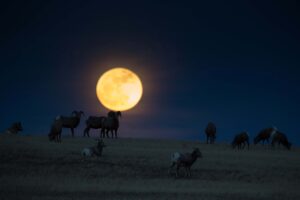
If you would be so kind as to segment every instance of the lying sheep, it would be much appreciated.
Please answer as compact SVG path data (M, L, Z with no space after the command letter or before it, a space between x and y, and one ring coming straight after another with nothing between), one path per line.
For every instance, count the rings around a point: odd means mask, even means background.
M98 156L100 157L102 155L103 147L107 147L106 146L103 141L102 139L100 140L96 140L98 141L97 146L90 147L86 148L83 149L81 153L83 155L81 156L88 157Z
M238 149L243 149L245 147L245 143L247 143L248 147L249 150L249 137L248 132L244 131L246 132L243 132L239 134L237 134L234 138L233 143L232 141L232 146L233 150L237 145Z
M61 142L61 138L62 126L62 120L60 118L56 118L52 124L50 129L50 133L48 135L49 140L52 141Z
M13 123L10 127L11 128L8 128L5 132L9 134L16 134L20 131L23 131L23 128L21 122L15 122L17 123Z
M176 177L178 177L178 175L180 167L184 167L186 171L186 176L191 176L191 171L190 169L191 167L197 159L202 157L202 154L198 148L195 148L192 153L187 153L183 154L178 152L173 153L171 157L171 161L172 163L170 167L169 172L170 173L173 167L176 165Z
M74 137L74 129L79 125L81 116L84 114L83 111L73 111L72 114L72 116L58 116L57 118L61 119L62 120L62 124L63 128L69 128L71 129L72 137Z

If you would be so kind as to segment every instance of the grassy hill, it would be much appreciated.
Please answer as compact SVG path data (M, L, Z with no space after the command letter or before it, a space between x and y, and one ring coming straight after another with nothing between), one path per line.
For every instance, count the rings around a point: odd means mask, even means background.
M245 200L252 199L270 199L274 200L289 199L300 199L300 149L295 148L290 151L282 149L272 149L259 145L243 151L232 150L228 144L221 144L209 145L197 142L187 141L144 139L114 139L104 140L107 145L101 158L95 158L83 159L80 153L83 148L95 145L96 141L90 138L62 138L62 144L50 143L46 136L12 136L1 134L0 139L0 199L173 199L241 199ZM177 179L172 175L167 174L170 163L170 154L175 151L190 152L195 147L199 147L203 155L202 159L198 160L192 167L192 178L181 177ZM184 170L180 173L184 176Z

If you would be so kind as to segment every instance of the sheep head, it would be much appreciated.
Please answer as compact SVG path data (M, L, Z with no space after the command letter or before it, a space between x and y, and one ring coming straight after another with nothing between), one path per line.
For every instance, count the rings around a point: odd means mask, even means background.
M19 131L23 131L23 128L21 122L17 122L15 126L16 130Z
M108 117L115 118L121 117L122 115L120 111L115 111L117 112L113 111L109 111L107 115Z
M82 111L74 111L73 110L72 115L77 117L80 118L83 114L84 116L84 112Z
M192 155L198 158L198 157L201 158L202 156L202 154L200 150L198 149L200 148L194 148L193 153L192 151Z

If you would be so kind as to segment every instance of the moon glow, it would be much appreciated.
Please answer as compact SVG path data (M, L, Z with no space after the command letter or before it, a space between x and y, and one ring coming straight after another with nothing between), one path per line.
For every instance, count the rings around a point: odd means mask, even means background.
M99 100L102 105L107 108L111 110L118 111L123 111L128 110L134 107L140 100L142 96L143 90L142 83L138 76L133 72L125 68L114 68L107 71L100 77L96 86L96 93Z

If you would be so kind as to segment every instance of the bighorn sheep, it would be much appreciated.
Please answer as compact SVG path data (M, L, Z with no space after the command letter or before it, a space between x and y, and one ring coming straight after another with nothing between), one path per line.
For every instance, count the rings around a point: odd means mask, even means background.
M247 143L248 147L249 150L249 137L248 132L243 132L239 134L237 134L234 138L234 139L232 143L232 148L235 148L237 145L238 149L241 149L245 147L245 143ZM242 145L243 143L243 147Z
M208 143L213 144L216 137L216 127L214 123L210 122L207 125L207 126L205 130L205 131L207 138L207 145Z
M9 134L16 134L20 131L23 131L23 128L21 122L17 122L13 123L10 127L11 128L6 129L6 130L5 132Z
M169 173L170 173L172 168L176 165L176 177L178 177L178 175L180 167L184 167L186 171L186 176L191 176L191 171L190 169L191 167L197 159L202 157L202 154L198 148L195 148L192 153L188 153L182 154L183 153L176 152L171 155L171 161L172 163L169 169Z
M60 118L62 120L62 124L63 128L69 128L71 129L72 137L74 137L74 129L79 125L81 116L84 114L83 111L73 111L72 114L72 116L59 116L56 118Z
M101 137L101 133L102 123L105 117L101 117L91 116L86 120L86 128L84 130L84 136L88 136L89 138L89 132L91 128L94 129L100 129L100 135Z
M52 141L61 142L61 138L62 126L62 122L61 118L57 117L59 118L56 118L52 124L50 129L50 133L48 135L50 141Z
M277 131L272 137L272 141L271 143L272 147L274 147L276 142L279 146L281 144L289 150L291 149L291 145L292 145L288 140L285 134L281 132Z
M105 137L105 133L107 137L109 137L108 134L109 130L111 133L113 138L114 133L115 134L115 138L118 138L117 133L119 126L119 117L121 117L121 113L120 111L114 112L115 111L110 111L109 113L108 111L107 117L105 117L102 121L102 125L103 125L101 133L102 137Z
M254 144L256 144L260 142L261 140L262 142L263 146L265 141L268 143L269 143L269 139L271 136L273 134L277 132L277 128L275 127L271 127L273 128L268 128L261 130L258 134L254 139Z
M102 155L103 147L107 147L106 146L103 141L102 139L100 140L96 140L98 141L97 146L89 147L88 148L84 148L81 153L83 157L84 156L87 157L91 157L95 155L96 156L100 156Z

